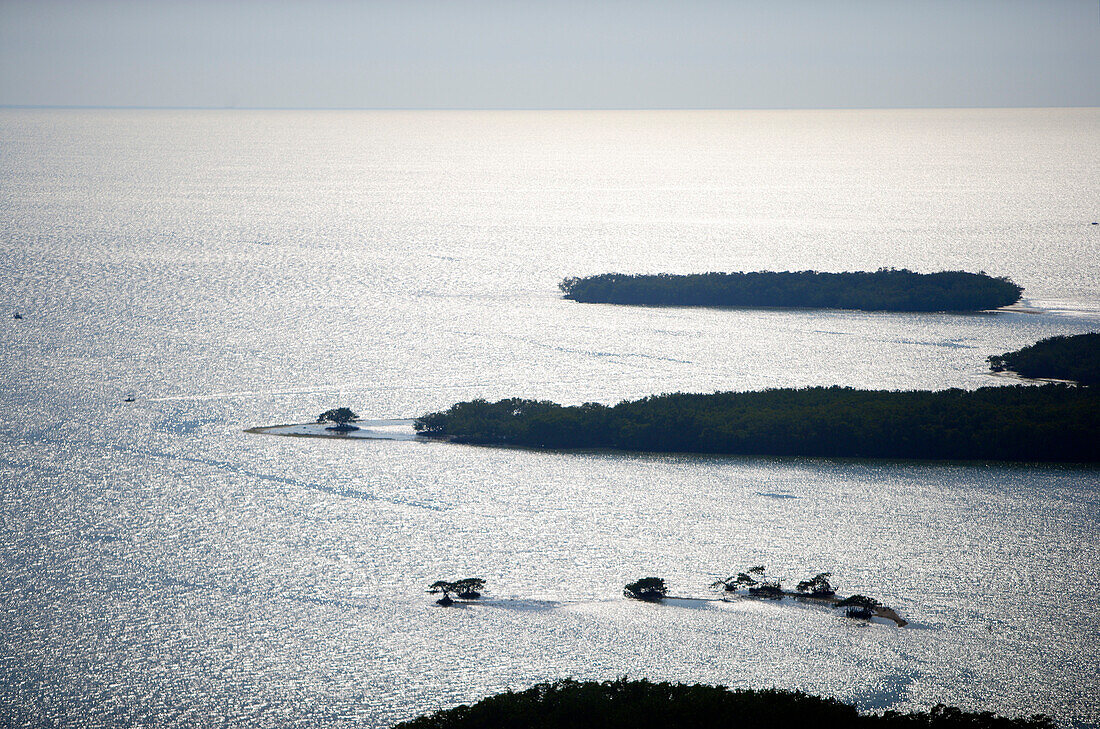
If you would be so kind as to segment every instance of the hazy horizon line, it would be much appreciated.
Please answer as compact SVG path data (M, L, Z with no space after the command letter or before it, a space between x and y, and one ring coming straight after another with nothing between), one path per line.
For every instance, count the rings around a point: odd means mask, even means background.
M794 107L785 106L733 107L675 107L669 106L638 107L632 106L610 107L425 107L349 106L345 107L279 106L195 106L149 105L13 104L0 104L0 110L152 110L235 111L533 111L594 111L598 112L607 111L862 111L885 110L986 110L1001 109L1006 110L1023 109L1100 109L1100 105L1063 105L963 106L863 106L841 107L818 106Z

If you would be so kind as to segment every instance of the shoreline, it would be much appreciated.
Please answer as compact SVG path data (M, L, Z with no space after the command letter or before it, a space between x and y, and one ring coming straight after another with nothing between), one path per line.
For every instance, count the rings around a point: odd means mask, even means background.
M245 428L242 432L258 435L270 435L284 437L347 440L425 441L429 439L416 433L412 428L413 418L392 418L390 419L361 419L354 422L359 429L351 431L328 431L328 424L312 422L308 423L282 424Z
M983 373L988 376L1008 379L1025 384L1062 384L1074 387L1080 386L1079 382L1074 380L1051 378L1030 378L1019 374L1011 370L1006 369L998 372L992 371L987 371Z

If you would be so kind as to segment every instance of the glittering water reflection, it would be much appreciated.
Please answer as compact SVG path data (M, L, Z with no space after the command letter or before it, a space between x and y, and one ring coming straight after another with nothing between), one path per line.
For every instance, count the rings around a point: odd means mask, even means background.
M554 677L607 678L617 676L805 689L879 708L925 707L940 702L1012 713L1039 711L1095 723L1099 599L1089 585L1099 556L1097 470L1054 466L846 461L501 450L409 441L341 441L251 436L246 427L307 421L329 407L347 404L370 419L407 418L475 396L609 402L659 392L834 384L905 389L1003 384L985 374L985 357L1050 335L1096 329L1100 286L1092 232L1069 230L1080 210L1095 208L1096 111L933 112L563 115L2 112L3 238L13 253L0 262L4 295L26 318L0 326L4 410L0 414L0 712L7 723L51 721L61 725L386 725L400 718ZM553 287L562 276L604 270L879 267L988 269L1013 276L1037 300L1069 301L1072 312L941 315L583 306L559 300ZM842 593L869 593L898 609L910 626L853 623L817 606L750 601L641 604L622 599L622 584L647 574L663 575L678 597L713 597L707 584L754 563L793 581L829 569ZM424 591L432 581L469 575L488 579L486 602L444 611Z

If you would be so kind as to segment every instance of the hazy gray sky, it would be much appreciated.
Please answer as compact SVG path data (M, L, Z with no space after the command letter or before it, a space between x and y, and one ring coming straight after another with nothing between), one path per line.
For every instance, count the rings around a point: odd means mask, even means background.
M818 2L787 0L573 1L567 0L468 1L203 0L0 0L0 105L408 108L755 108L989 106L1100 106L1100 2L1096 0L937 0Z

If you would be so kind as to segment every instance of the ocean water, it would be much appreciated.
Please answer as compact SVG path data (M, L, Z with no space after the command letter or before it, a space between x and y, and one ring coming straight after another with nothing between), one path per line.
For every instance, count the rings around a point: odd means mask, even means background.
M834 384L899 390L1012 384L986 373L985 358L1052 335L1100 330L1100 190L1100 109L736 112L586 112L0 111L0 723L18 726L387 726L400 719L547 679L630 677L809 690L875 710L927 708L939 702L1009 714L1047 712L1072 727L1100 724L1100 595L1100 472L1094 467L535 452L404 441L330 441L245 434L246 427L305 421L342 404L369 418L409 418L474 396L612 402L654 393ZM567 303L555 289L562 277L609 271L865 270L881 267L984 270L1025 286L1022 307L972 315L788 310L635 308ZM708 583L757 563L793 582L827 569L841 592L875 595L912 622L906 627L850 622L819 607L753 602L641 604L622 599L622 585L644 575L664 576L676 596L708 597ZM488 580L486 603L443 611L424 590L432 581L473 575Z

